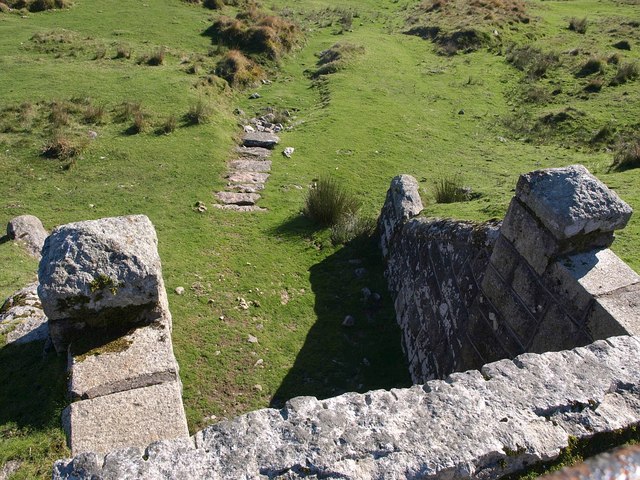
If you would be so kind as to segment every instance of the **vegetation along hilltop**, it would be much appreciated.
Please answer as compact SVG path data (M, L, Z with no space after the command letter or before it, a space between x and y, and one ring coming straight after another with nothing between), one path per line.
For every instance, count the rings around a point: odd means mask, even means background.
M419 179L428 215L484 220L503 216L519 173L581 162L636 209L640 208L640 15L639 0L342 0L276 0L260 3L220 0L189 1L0 0L0 225L21 214L37 215L48 229L73 221L139 213L147 214L155 225L174 324L174 346L184 388L184 400L191 432L222 418L282 402L296 395L327 396L409 384L377 248L369 236L392 176L405 172ZM64 405L65 362L37 344L0 348L0 465L12 459L23 462L14 478L49 478L52 461L69 455L58 418ZM213 208L215 193L226 189L228 164L249 120L268 114L283 127L259 206L267 212L238 212ZM345 189L350 220L330 229L301 214L309 187L320 178ZM0 297L4 298L34 279L38 264L11 241L0 243ZM640 272L640 221L635 217L614 243L614 251ZM281 154L285 147L295 147L289 158Z

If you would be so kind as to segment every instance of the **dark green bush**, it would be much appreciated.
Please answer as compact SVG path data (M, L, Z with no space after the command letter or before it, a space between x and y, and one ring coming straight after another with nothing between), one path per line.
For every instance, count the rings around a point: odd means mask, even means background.
M319 179L306 195L303 212L306 216L323 226L331 226L337 224L344 216L356 214L360 207L360 202L345 188L333 177L324 177Z

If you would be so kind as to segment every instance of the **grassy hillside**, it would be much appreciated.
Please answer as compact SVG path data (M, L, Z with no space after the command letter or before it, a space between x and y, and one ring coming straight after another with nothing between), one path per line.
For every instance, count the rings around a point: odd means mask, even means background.
M0 225L23 212L39 216L47 228L73 221L134 213L146 213L156 226L174 323L174 349L180 366L189 425L192 432L220 418L271 405L296 395L330 396L346 391L407 385L409 381L399 347L399 337L375 245L367 241L334 247L327 232L300 215L306 190L313 180L330 173L350 188L363 202L362 215L376 217L392 176L411 173L422 183L428 214L482 220L503 216L519 174L538 168L583 163L634 207L640 207L638 170L608 171L617 142L639 132L640 83L636 80L612 86L619 65L640 61L638 2L614 0L526 1L527 22L497 17L479 25L486 41L451 56L438 44L405 32L417 26L437 24L448 33L470 27L442 10L426 12L430 2L348 1L337 7L322 0L274 1L264 8L299 25L304 35L299 47L276 62L259 57L272 83L234 90L211 73L227 49L212 43L210 27L220 15L235 16L238 6L213 11L177 0L146 2L77 0L71 8L37 13L0 13L0 192ZM52 355L42 358L39 346L19 351L4 347L0 357L0 426L0 464L12 458L26 461L15 478L48 477L52 460L66 455L58 415L64 404L64 363ZM245 214L214 210L212 193L224 188L226 165L239 134L236 107L251 115L271 106L294 112L293 129L284 133L261 204L268 213ZM0 298L33 278L37 265L10 242L0 243ZM354 45L356 52L330 74L312 79L320 53L337 43ZM477 194L468 202L441 204L433 202L436 181L454 177ZM613 248L638 271L640 224L634 218ZM60 160L40 156L58 133L79 153ZM213 112L206 123L193 125L184 116L199 103ZM373 309L362 302L362 288L381 293L381 305ZM569 30L570 19L588 18L585 34ZM594 73L576 75L593 56L601 61ZM356 326L350 329L340 326L346 314L355 316ZM583 90L595 79L602 79L598 93ZM297 149L290 160L279 154L286 145ZM211 207L204 214L193 211L196 200ZM611 45L627 39L632 50L621 50ZM161 133L173 117L175 131ZM172 293L180 285L187 289L183 297ZM251 304L248 310L240 309L240 298ZM533 73L543 60L545 73ZM361 266L367 270L361 278L354 273ZM48 405L34 415L34 404ZM262 98L249 100L252 91L258 91ZM161 65L148 65L161 55ZM607 61L618 53L617 64Z

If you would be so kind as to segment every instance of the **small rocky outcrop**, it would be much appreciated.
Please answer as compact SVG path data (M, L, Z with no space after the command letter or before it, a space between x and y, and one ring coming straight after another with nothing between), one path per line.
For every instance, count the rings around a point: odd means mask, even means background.
M58 353L65 350L71 338L86 327L99 328L113 326L117 321L125 328L127 323L135 323L141 310L158 302L158 288L161 283L160 261L157 251L157 238L150 220L144 215L136 215L73 223L56 228L48 238L43 248L43 257L40 264L38 293L49 322L53 342Z
M37 292L38 283L33 283L16 292L9 297L0 308L0 333L6 333L6 343L26 343L34 341L43 341L47 339L49 334L47 318L42 309L41 305Z
M41 221L36 217L32 215L22 215L11 219L7 225L7 235L9 238L17 241L24 245L27 251L33 256L39 259L41 256L41 251L48 234Z

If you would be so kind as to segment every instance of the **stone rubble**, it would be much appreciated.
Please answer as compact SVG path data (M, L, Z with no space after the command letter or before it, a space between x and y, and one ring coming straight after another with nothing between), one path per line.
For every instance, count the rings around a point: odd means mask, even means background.
M149 445L146 449L128 448L102 455L89 453L56 462L52 480L127 479L301 479L447 479L456 478L493 479L557 457L573 436L582 440L601 432L608 432L640 422L640 341L634 337L616 337L568 351L521 355L513 360L503 360L484 366L481 371L469 371L408 388L345 394L324 400L308 397L291 398L282 410L263 409L212 425L197 433L189 440L160 441Z
M16 241L24 245L28 253L38 259L41 257L41 251L48 233L39 219L32 215L21 215L10 220L7 225L7 234L8 238Z

